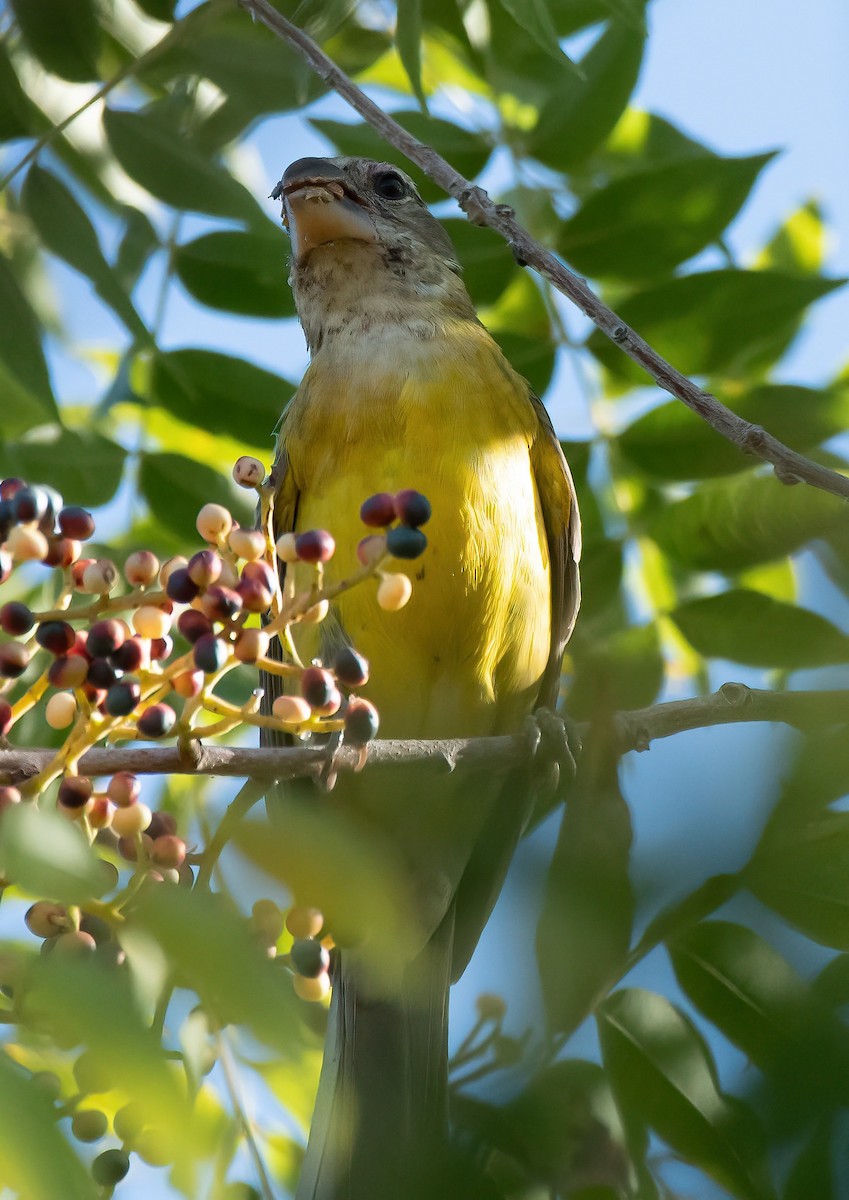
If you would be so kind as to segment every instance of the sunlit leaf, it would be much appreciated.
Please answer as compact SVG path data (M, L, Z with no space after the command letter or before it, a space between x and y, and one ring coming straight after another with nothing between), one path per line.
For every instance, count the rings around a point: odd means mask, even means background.
M673 560L687 567L700 570L737 571L793 553L811 540L847 523L846 506L839 498L810 487L788 488L769 476L748 474L732 480L705 484L686 499L669 504L651 520L648 530L650 535Z
M767 364L785 348L807 306L842 285L842 280L805 277L778 271L747 271L728 268L692 274L661 283L632 296L617 306L619 316L680 370L691 375L725 371L733 375ZM598 330L589 337L587 345L617 380L646 384L645 372Z
M268 234L256 232L221 231L208 234L177 247L173 258L175 270L182 283L194 298L212 308L259 317L281 317L294 315L295 309L291 291L286 282L286 262L288 243L284 236L269 227Z
M791 214L779 228L755 260L755 266L816 273L822 269L825 255L827 232L820 204L812 199Z
M593 157L593 165L598 164L608 177L614 178L625 173L629 174L637 170L675 163L692 158L701 159L712 156L707 147L690 137L664 117L628 106L604 144Z
M695 157L654 167L619 178L606 187L591 192L577 212L562 225L557 245L564 257L581 272L594 277L623 280L645 278L663 274L700 251L718 237L743 204L760 172L773 155L765 154L747 158Z
M48 71L72 82L87 82L99 78L97 63L102 34L94 0L74 0L70 4L63 0L11 0L11 7L29 49Z
M687 601L670 614L694 648L707 657L721 658L756 666L796 670L849 661L849 638L827 619L810 610L780 601L762 593L743 589L733 589L714 596Z
M730 1103L717 1088L715 1069L706 1046L684 1015L662 996L635 988L617 991L604 1002L597 1016L603 1061L624 1114L637 1113L678 1155L698 1166L737 1197L756 1200L773 1196L766 1174L761 1137L753 1115Z
M35 483L45 483L56 488L72 503L95 507L105 503L112 498L120 483L126 457L123 447L93 431L79 432L52 426L36 432L28 439L0 446L0 473L21 475Z
M413 91L423 108L427 107L421 79L421 51L422 19L421 0L398 0L395 42L399 56L407 73Z
M75 904L102 895L108 885L108 874L101 870L102 865L91 851L80 827L73 825L56 813L37 809L29 805L21 805L5 815L3 826L2 859L4 875L30 895L65 903Z

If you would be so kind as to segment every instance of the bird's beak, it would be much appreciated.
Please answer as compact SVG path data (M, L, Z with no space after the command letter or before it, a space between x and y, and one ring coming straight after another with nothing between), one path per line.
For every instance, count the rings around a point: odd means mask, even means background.
M375 243L378 239L374 224L363 203L342 171L328 160L316 158L302 158L290 165L272 194L272 198L281 198L283 220L290 234L294 259L299 265L315 247L344 239Z

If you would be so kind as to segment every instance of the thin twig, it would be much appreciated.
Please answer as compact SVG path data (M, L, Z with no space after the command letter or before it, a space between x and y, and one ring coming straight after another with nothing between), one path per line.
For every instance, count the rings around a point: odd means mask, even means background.
M243 1132L249 1152L254 1164L262 1200L275 1200L273 1189L267 1168L256 1138L253 1125L245 1110L239 1087L237 1069L232 1054L226 1030L217 1034L218 1055L227 1091Z
M511 207L495 203L483 189L474 186L433 149L416 139L378 106L322 51L315 41L264 0L237 0L239 5L297 51L322 80L340 94L386 142L394 146L457 201L474 224L488 226L505 238L518 262L533 267L565 295L619 348L646 371L659 387L676 397L742 451L772 464L777 478L784 484L804 482L835 495L849 499L849 479L797 453L757 425L744 420L677 370L595 295L585 281L540 244L519 224Z
M772 692L729 682L712 695L658 704L644 709L618 712L614 718L620 752L647 750L652 742L688 730L733 723L776 722L805 731L849 721L849 690ZM197 745L197 755L190 761L175 747L92 749L79 759L78 770L94 778L125 770L137 774L193 774L244 777L264 780L319 776L327 764L327 748L310 746L251 748ZM450 771L460 766L473 770L505 770L528 760L530 750L525 735L443 740L377 740L370 746L366 769L398 764L427 765ZM0 778L19 783L37 774L56 754L51 749L0 749ZM359 770L361 759L360 750L343 744L334 755L335 770Z

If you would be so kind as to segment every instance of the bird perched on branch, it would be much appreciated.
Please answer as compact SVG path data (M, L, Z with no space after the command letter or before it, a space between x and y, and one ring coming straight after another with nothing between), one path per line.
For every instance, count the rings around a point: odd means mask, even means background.
M545 409L476 317L450 240L406 174L385 163L356 158L305 158L290 165L277 188L291 239L291 284L312 361L278 429L276 533L331 527L339 547L334 563L342 574L357 567L354 548L365 532L358 507L371 494L414 487L433 504L426 553L404 567L414 582L411 601L399 612L384 612L366 586L341 594L323 623L295 627L300 658L330 661L339 645L351 642L370 661L369 697L378 708L384 737L449 738L516 732L536 707L555 705L563 652L579 607L580 524L571 475ZM335 964L324 1067L297 1200L373 1200L413 1196L442 1150L447 1114L447 1000L449 984L463 972L493 905L535 797L528 767L502 777L420 774L392 767L344 777L324 798L287 783L269 803L302 830L318 828L318 844L303 851L316 866L312 901L324 909L341 949ZM321 837L351 847L323 856ZM267 677L268 704L281 679Z

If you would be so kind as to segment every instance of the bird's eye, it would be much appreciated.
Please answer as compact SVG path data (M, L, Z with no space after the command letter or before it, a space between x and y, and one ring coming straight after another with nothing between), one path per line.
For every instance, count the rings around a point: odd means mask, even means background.
M407 188L403 178L394 172L385 172L375 177L374 188L377 194L383 198L391 200L397 200L403 198L407 193Z

